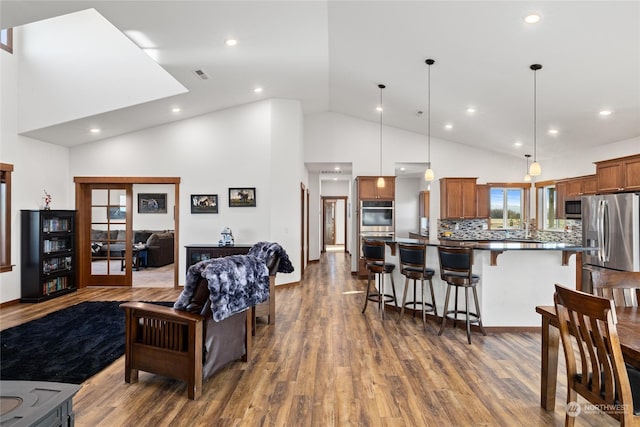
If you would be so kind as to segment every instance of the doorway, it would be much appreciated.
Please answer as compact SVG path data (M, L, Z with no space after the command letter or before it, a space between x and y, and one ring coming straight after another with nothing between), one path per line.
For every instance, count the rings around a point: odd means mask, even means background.
M164 276L169 286L178 289L179 195L180 178L110 177L75 177L77 220L79 229L77 247L83 249L78 251L78 284L80 288L88 286L134 286L133 271L143 272L150 261L148 250L139 242L141 233L135 232L135 212L141 213L140 200L134 198L134 185L149 184L147 190L161 184L169 184L164 187L174 190L159 195L171 196L165 199L164 211L171 220L170 226L163 227L170 234L173 247L165 250L162 255L168 250L172 262ZM156 203L160 202L158 212L162 211L162 199L154 200ZM146 204L143 210L148 211Z
M342 196L330 197L322 196L322 252L347 252L347 196Z

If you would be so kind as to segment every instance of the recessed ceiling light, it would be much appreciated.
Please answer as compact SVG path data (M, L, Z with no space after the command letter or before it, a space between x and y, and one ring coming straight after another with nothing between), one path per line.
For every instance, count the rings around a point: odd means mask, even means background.
M525 17L524 20L526 23L531 24L538 23L541 19L540 15L536 14L530 14Z
M516 147L520 147L523 146L523 143L520 141L516 141L512 144Z
M335 166L334 169L336 171L340 171L341 168L339 166Z
M548 133L552 135L556 135L560 132L556 129L550 129L549 128Z
M376 111L381 112L383 111L383 108L381 106L377 106L376 109Z
M254 89L254 93L259 93L263 92L263 88L261 87L257 87L255 88Z
M453 129L453 125L450 123L446 123L448 124L445 124L444 128L448 130L449 130Z
M232 46L236 46L238 42L237 41L236 39L226 39L225 42L226 45L232 47Z
M99 128L91 128L89 131L94 134L97 134L101 132L101 129Z
M401 171L405 171L406 170L405 167L401 167L400 170Z
M171 111L174 113L177 113L181 111L181 108L177 107L173 107Z
M476 109L473 107L468 107L466 110L466 112L472 114L476 112Z
M612 114L612 111L610 110L603 110L599 112L599 115L602 116L608 116Z

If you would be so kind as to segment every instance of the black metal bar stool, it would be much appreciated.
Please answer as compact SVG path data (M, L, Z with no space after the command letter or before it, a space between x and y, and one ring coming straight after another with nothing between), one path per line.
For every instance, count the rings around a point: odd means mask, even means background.
M382 319L384 319L384 304L393 301L397 308L397 301L394 281L392 272L395 270L396 264L385 262L385 242L380 240L367 240L365 239L362 246L365 263L368 273L367 288L365 292L365 298L362 313L364 313L367 307L368 301L377 302L380 310ZM391 278L392 290L393 295L385 293L384 278L384 274L389 274ZM375 289L375 274L378 278L378 289ZM372 277L374 280L374 289L371 291L371 283Z
M438 334L440 336L443 332L448 318L454 321L454 329L458 320L463 320L458 316L464 313L468 343L471 344L470 325L474 323L478 325L483 335L487 335L483 327L481 317L476 287L480 280L480 276L472 273L473 257L473 249L466 247L447 247L439 246L438 250L440 263L441 279L447 283L447 289L444 306L444 312L441 327ZM464 311L458 310L458 288L464 288L465 294L465 306ZM455 287L455 299L454 310L448 310L451 287ZM475 305L475 312L469 312L469 288L472 289Z
M401 320L406 306L413 306L414 314L417 306L421 306L422 312L423 327L426 329L426 313L431 312L437 317L437 312L432 279L435 274L435 270L426 267L426 245L399 243L398 246L399 250L400 270L401 274L405 276L404 290L399 321ZM410 279L413 279L413 301L406 301L408 288ZM424 281L428 279L431 297L431 303L426 302L425 287ZM417 300L416 287L417 280L420 280L421 286L421 300Z

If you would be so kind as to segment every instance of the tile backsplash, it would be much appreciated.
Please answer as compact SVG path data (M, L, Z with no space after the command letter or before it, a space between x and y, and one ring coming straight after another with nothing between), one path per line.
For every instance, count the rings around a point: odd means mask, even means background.
M527 230L523 229L493 230L488 229L488 219L446 220L438 219L438 238L444 238L458 240L489 240L522 239L529 238L535 240L554 242L560 242L580 245L582 238L582 228L580 220L566 220L566 225L564 230L537 230L535 223L535 219L531 221Z

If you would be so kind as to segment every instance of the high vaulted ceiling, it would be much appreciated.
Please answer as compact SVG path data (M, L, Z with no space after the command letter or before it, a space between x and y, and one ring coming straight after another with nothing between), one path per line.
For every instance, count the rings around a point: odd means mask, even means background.
M488 1L301 1L283 2L261 1L1 1L0 22L2 29L93 7L120 31L137 31L145 35L158 63L190 91L186 93L42 129L31 136L63 145L73 145L268 98L300 99L306 114L330 111L378 122L379 83L387 85L383 95L385 125L427 134L427 58L436 59L431 69L431 137L477 146L520 157L533 151L533 123L534 75L529 66L535 62L544 66L537 74L537 127L538 157L542 159L589 147L640 136L640 1L554 1L550 2ZM88 133L89 123L100 123L105 130L99 137ZM533 12L542 17L538 24L526 24L522 19ZM197 68L205 71L210 79L202 81L193 73ZM231 37L239 41L235 47L227 47L224 42ZM598 115L605 108L614 112L608 116ZM182 108L178 114L169 111L175 106ZM556 136L546 132L552 128L559 130ZM472 114L465 111L471 105L477 110ZM261 93L253 93L257 86L264 88Z

